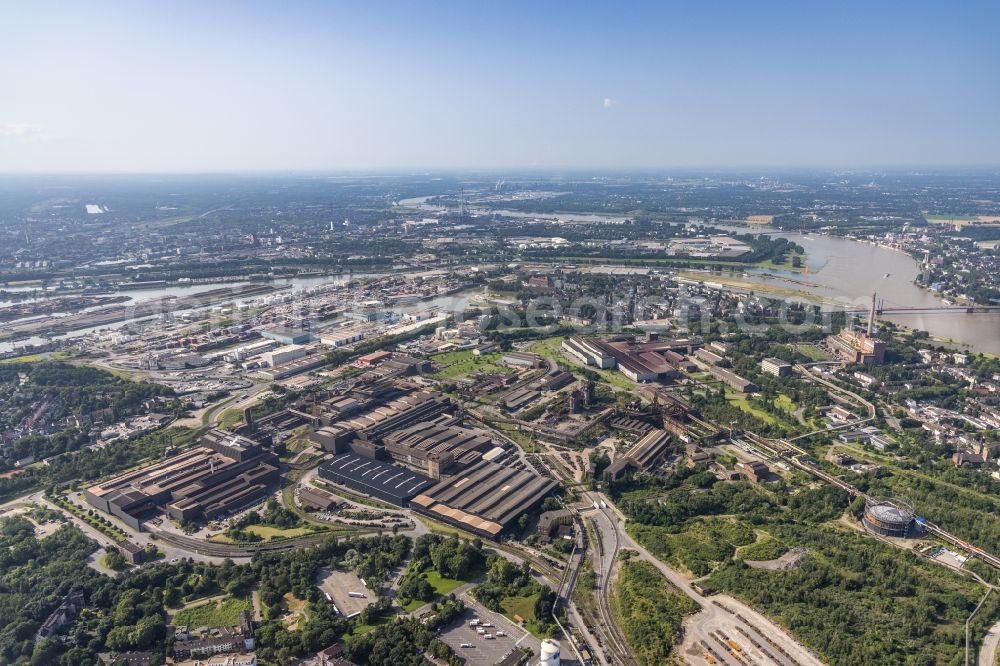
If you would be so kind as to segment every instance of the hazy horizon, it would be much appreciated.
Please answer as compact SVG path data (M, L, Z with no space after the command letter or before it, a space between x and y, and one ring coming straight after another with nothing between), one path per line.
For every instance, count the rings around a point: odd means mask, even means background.
M143 174L384 173L483 171L651 171L992 169L1000 165L1000 133L994 116L1000 105L1000 44L991 33L1000 16L997 3L974 2L955 7L928 3L849 3L833 6L778 2L713 6L670 4L416 4L238 3L148 5L108 2L81 5L53 2L0 7L0 84L0 172L8 174Z

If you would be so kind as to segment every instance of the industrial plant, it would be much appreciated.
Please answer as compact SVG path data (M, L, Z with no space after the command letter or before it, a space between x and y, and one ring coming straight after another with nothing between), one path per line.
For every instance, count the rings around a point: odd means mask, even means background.
M208 520L261 499L279 478L278 457L258 443L236 434L212 430L204 435L198 445L149 466L126 473L85 489L83 495L91 505L120 519L132 528L141 531L146 520L163 512L178 521Z
M902 497L895 497L891 498L867 498L861 522L870 531L881 536L897 538L907 538L915 535L917 527L914 509L911 501Z

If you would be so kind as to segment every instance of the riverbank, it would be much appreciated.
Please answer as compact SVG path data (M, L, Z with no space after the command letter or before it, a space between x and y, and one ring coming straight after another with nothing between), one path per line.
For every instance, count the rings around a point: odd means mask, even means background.
M974 351L1000 355L1000 314L946 312L939 296L915 283L920 271L919 263L910 254L899 248L876 242L840 236L818 230L783 230L766 226L754 227L703 223L721 231L739 234L750 232L781 237L802 246L807 254L801 270L797 271L790 266L732 266L734 272L743 270L740 276L688 270L690 279L717 283L767 296L797 300L829 307L834 305L853 310L867 310L874 292L885 307L884 318L898 325L928 332L935 340L948 341ZM613 221L624 216L594 213L542 214L500 209L492 212L514 218L555 219L562 221ZM411 204L410 212L441 209L425 203L426 199L417 197L399 202L404 206ZM892 312L907 309L920 309L919 313ZM661 260L663 268L670 268L671 261ZM704 259L709 264L726 263ZM686 269L677 267L680 275ZM560 261L573 262L568 257Z

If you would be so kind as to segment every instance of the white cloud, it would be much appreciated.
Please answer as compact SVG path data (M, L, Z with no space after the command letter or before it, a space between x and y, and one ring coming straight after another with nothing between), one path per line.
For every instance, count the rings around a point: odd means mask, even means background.
M8 146L19 145L30 145L50 142L54 137L40 127L35 125L22 123L9 123L7 124L0 124L0 143Z
M26 138L42 136L42 129L38 126L27 124L5 124L0 126L0 137L7 138Z
M609 109L619 104L618 100L606 96L603 100L603 108Z

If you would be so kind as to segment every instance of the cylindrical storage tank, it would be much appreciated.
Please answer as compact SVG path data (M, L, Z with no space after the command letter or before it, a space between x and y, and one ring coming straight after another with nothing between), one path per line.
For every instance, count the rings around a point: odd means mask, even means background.
M866 502L862 523L867 529L876 534L883 536L897 538L904 538L911 535L913 529L915 516L912 503L905 498L895 497L890 499L874 498L869 498Z
M560 643L553 639L544 639L541 644L541 650L539 666L560 666Z

